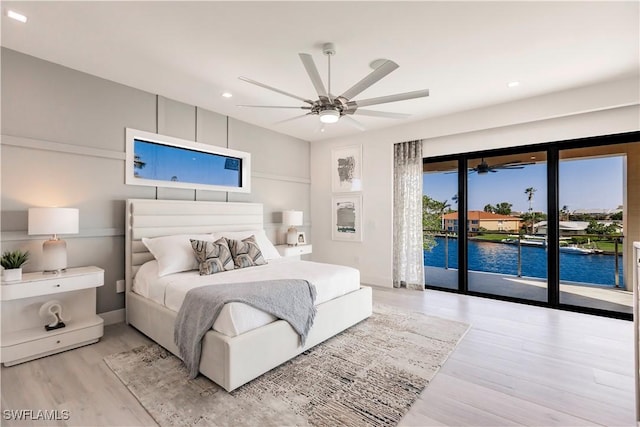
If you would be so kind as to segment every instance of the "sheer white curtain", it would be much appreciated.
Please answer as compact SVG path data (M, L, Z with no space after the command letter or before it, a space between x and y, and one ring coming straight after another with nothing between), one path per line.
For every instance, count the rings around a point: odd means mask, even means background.
M422 141L411 141L395 144L394 149L394 192L393 265L393 287L405 286L410 289L417 289L424 290L423 241L422 218L422 188L423 180Z

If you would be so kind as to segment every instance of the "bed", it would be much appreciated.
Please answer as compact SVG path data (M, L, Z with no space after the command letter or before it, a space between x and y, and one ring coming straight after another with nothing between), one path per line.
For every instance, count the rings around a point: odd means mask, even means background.
M134 291L134 278L140 270L140 279L144 276L154 277L154 258L141 239L163 236L263 229L263 208L261 204L253 203L174 201L136 199L126 201L126 321L178 357L179 353L173 341L174 324L181 301L190 284L200 280L197 270L171 275L169 279L152 281L146 285L138 280ZM254 313L248 326L230 316L251 308L241 304L225 308L219 319L227 319L221 326L217 320L213 329L206 333L202 346L202 355L199 371L228 391L233 390L327 339L370 316L372 311L372 294L370 288L359 285L359 275L353 279L353 269L336 266L336 271L343 275L326 276L317 301L317 315L304 347L299 347L299 336L286 321L265 318L266 313ZM312 283L322 275L323 265L315 262L284 260L269 261L267 266L251 267L245 272L232 271L214 274L216 280L234 282L244 281L247 276L261 277L266 270L278 277L289 274L302 278L307 275ZM342 280L357 281L357 285L338 286Z

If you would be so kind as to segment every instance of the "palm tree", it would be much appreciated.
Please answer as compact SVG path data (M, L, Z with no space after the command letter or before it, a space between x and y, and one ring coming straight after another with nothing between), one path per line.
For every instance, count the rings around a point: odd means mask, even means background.
M510 215L511 213L512 204L507 202L499 202L495 207L494 213L505 215Z
M529 204L529 212L533 211L532 204L534 193L538 190L534 189L536 188L530 187L525 190L525 194L527 195L527 199Z
M141 159L140 155L134 155L134 176L139 176L139 173L136 171L142 169L146 166L146 163Z
M532 205L534 194L537 190L532 187L528 187L525 191L529 205L529 207L528 211L530 215L531 227L531 234L535 233L534 232L534 229L535 215L533 215L533 210Z
M458 195L456 192L456 194L452 196L452 202L454 202L457 206L458 202Z
M486 212L495 213L496 209L492 204L488 204L484 206L483 211Z

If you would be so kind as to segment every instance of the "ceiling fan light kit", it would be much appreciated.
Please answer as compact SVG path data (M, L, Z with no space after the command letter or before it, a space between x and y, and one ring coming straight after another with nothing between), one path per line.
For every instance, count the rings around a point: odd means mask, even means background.
M338 121L340 117L340 112L335 109L327 109L319 112L320 121L323 123L328 124L334 123L338 122Z
M345 117L347 122L362 131L365 127L351 116L356 115L400 119L408 117L410 115L399 113L393 113L360 109L360 107L388 103L430 96L428 89L378 97L358 101L352 99L399 67L396 63L390 60L376 60L374 70L339 96L334 96L331 92L331 57L336 51L333 43L324 43L322 52L328 57L327 88L324 84L313 59L311 55L304 53L299 54L302 63L318 95L318 99L313 100L298 96L245 77L239 77L239 79L255 85L298 100L308 104L299 107L281 106L242 105L246 107L263 108L291 108L308 110L305 114L280 121L282 123L313 115L319 116L320 122L324 124L330 124L338 122L341 118Z

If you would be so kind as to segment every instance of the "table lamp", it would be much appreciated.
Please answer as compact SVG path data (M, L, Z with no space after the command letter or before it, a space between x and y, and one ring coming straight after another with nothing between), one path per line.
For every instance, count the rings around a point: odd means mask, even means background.
M283 220L283 224L288 227L287 237L286 241L289 246L297 246L298 242L297 235L298 232L295 226L303 225L303 212L301 211L288 210L282 212Z
M43 271L48 272L58 273L67 269L67 257L66 242L58 238L58 234L77 234L79 231L79 210L74 208L29 208L28 213L28 235L51 235L52 237L43 243Z

